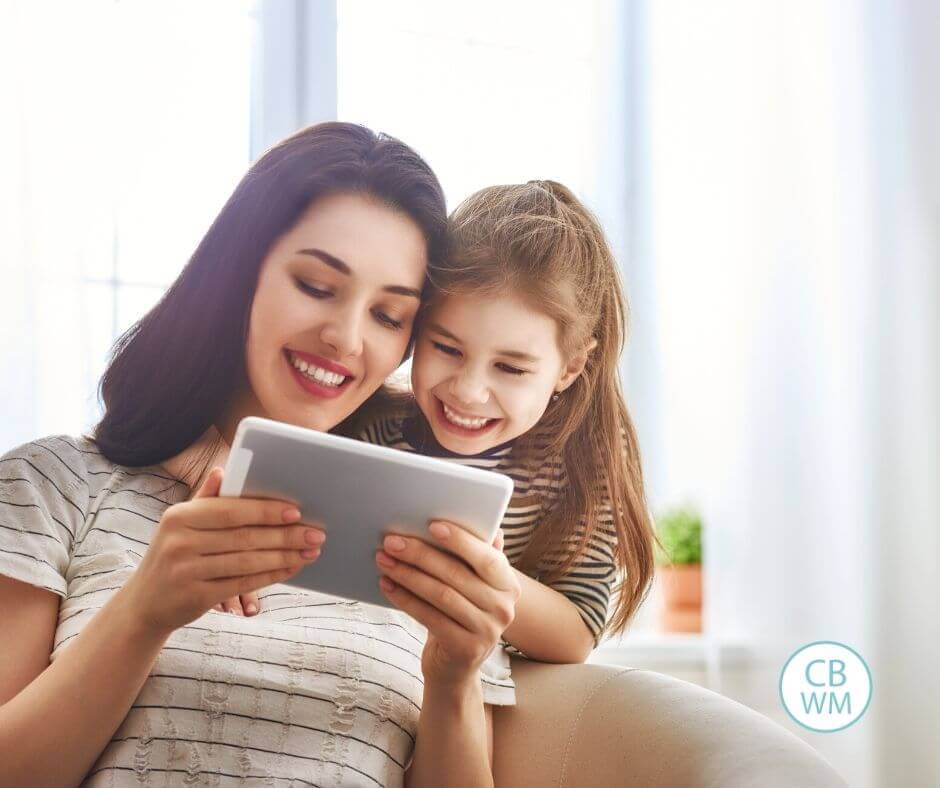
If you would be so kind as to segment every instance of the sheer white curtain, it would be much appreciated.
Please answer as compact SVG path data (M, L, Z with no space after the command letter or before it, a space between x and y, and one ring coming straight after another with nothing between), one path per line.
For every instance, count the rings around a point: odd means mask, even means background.
M95 391L111 342L151 306L182 267L249 162L250 100L254 23L252 2L220 0L199 3L92 0L81 2L0 2L0 309L0 450L51 432L77 433L92 426L99 413Z
M938 595L938 435L940 356L937 315L940 310L937 79L937 6L927 3L722 2L704 5L658 0L644 4L646 184L647 271L654 280L657 333L658 440L646 445L660 471L653 501L693 498L706 514L706 625L715 634L744 636L754 645L760 668L753 685L767 709L778 709L776 679L789 653L811 640L834 639L855 647L870 663L876 692L868 715L852 728L823 737L789 726L829 757L853 786L940 784L940 767L926 731L939 729L940 713L919 699L940 697L935 666L940 639L933 607Z

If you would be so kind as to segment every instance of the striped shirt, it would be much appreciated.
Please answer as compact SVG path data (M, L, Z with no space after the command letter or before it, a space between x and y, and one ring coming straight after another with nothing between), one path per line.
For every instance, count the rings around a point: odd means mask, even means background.
M170 635L127 716L86 777L84 785L268 784L400 786L413 749L423 691L421 655L428 631L402 611L351 601L283 584L258 590L262 612L248 619L212 610ZM167 506L189 499L192 490L162 466L133 468L111 464L88 438L54 436L23 445L0 457L0 574L51 591L61 598L51 660L58 658L102 606L128 580L140 562ZM496 649L501 658L480 674L486 703L514 703L514 689L504 651Z
M540 519L565 488L564 472L559 461L545 462L533 475L511 459L512 442L499 445L479 455L461 455L449 451L437 442L423 415L398 413L379 416L363 427L359 435L361 440L408 452L436 456L463 465L502 473L514 479L514 493L501 525L504 533L504 551L510 563L515 565L528 545ZM615 549L616 535L609 503L600 506L598 524L586 550L565 575L546 585L567 597L576 607L582 619L594 637L594 646L598 645L606 622L611 589L616 577ZM503 641L504 651L525 656L519 649ZM576 532L565 538L566 545L576 545L578 541ZM562 556L562 552L556 549L547 556L558 561Z

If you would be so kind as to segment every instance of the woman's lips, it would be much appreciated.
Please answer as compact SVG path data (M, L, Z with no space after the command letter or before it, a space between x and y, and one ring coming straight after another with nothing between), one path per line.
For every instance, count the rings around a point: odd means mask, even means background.
M311 353L287 348L286 353L314 365L348 378L354 377L353 374L349 369L338 363Z
M439 398L433 397L435 404L435 414L440 425L449 432L460 437L479 437L491 431L502 420L497 418L493 418L483 427L476 429L466 428L456 424L447 419L444 410L444 404Z
M305 375L298 369L294 366L286 350L283 355L290 372L301 388L307 393L315 397L325 399L331 399L340 396L350 384L353 379L352 377L348 377L340 384L336 386L331 386L320 383L312 379ZM343 374L338 371L337 374Z

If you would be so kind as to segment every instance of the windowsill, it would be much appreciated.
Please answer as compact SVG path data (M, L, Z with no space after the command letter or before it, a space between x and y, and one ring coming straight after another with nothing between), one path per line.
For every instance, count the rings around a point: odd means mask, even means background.
M621 640L612 639L604 642L589 656L588 663L620 665L635 667L703 669L719 663L722 667L745 666L753 659L747 640L703 634L671 634L651 632L626 634Z

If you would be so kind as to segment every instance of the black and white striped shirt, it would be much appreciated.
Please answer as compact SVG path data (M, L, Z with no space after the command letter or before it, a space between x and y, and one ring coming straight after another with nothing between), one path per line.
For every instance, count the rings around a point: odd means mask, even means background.
M242 785L247 780L282 785L400 786L413 749L423 691L421 657L427 630L401 611L355 602L280 583L259 591L261 613L248 618L211 611L171 634L127 716L90 771L83 785L199 784ZM111 464L88 438L54 436L23 445L0 457L0 574L51 591L61 598L51 660L55 660L136 569L167 507L189 499L191 489L161 466L133 468ZM504 674L481 675L485 702L512 705L516 697L506 658Z
M501 526L504 532L504 551L511 564L516 564L529 542L542 516L556 496L564 495L564 474L559 462L546 462L533 476L510 458L512 443L503 444L478 455L466 456L451 452L439 445L422 414L396 412L392 415L381 415L363 427L358 437L364 441L408 452L437 456L462 465L499 472L511 477L514 482L514 494ZM606 622L611 591L616 575L615 553L616 535L609 504L600 508L598 525L585 552L567 574L547 585L568 598L577 608L583 620L593 635L597 646ZM506 651L518 654L523 653L503 641ZM573 534L566 539L566 544L577 544L577 536ZM561 553L555 552L548 556L557 559Z

